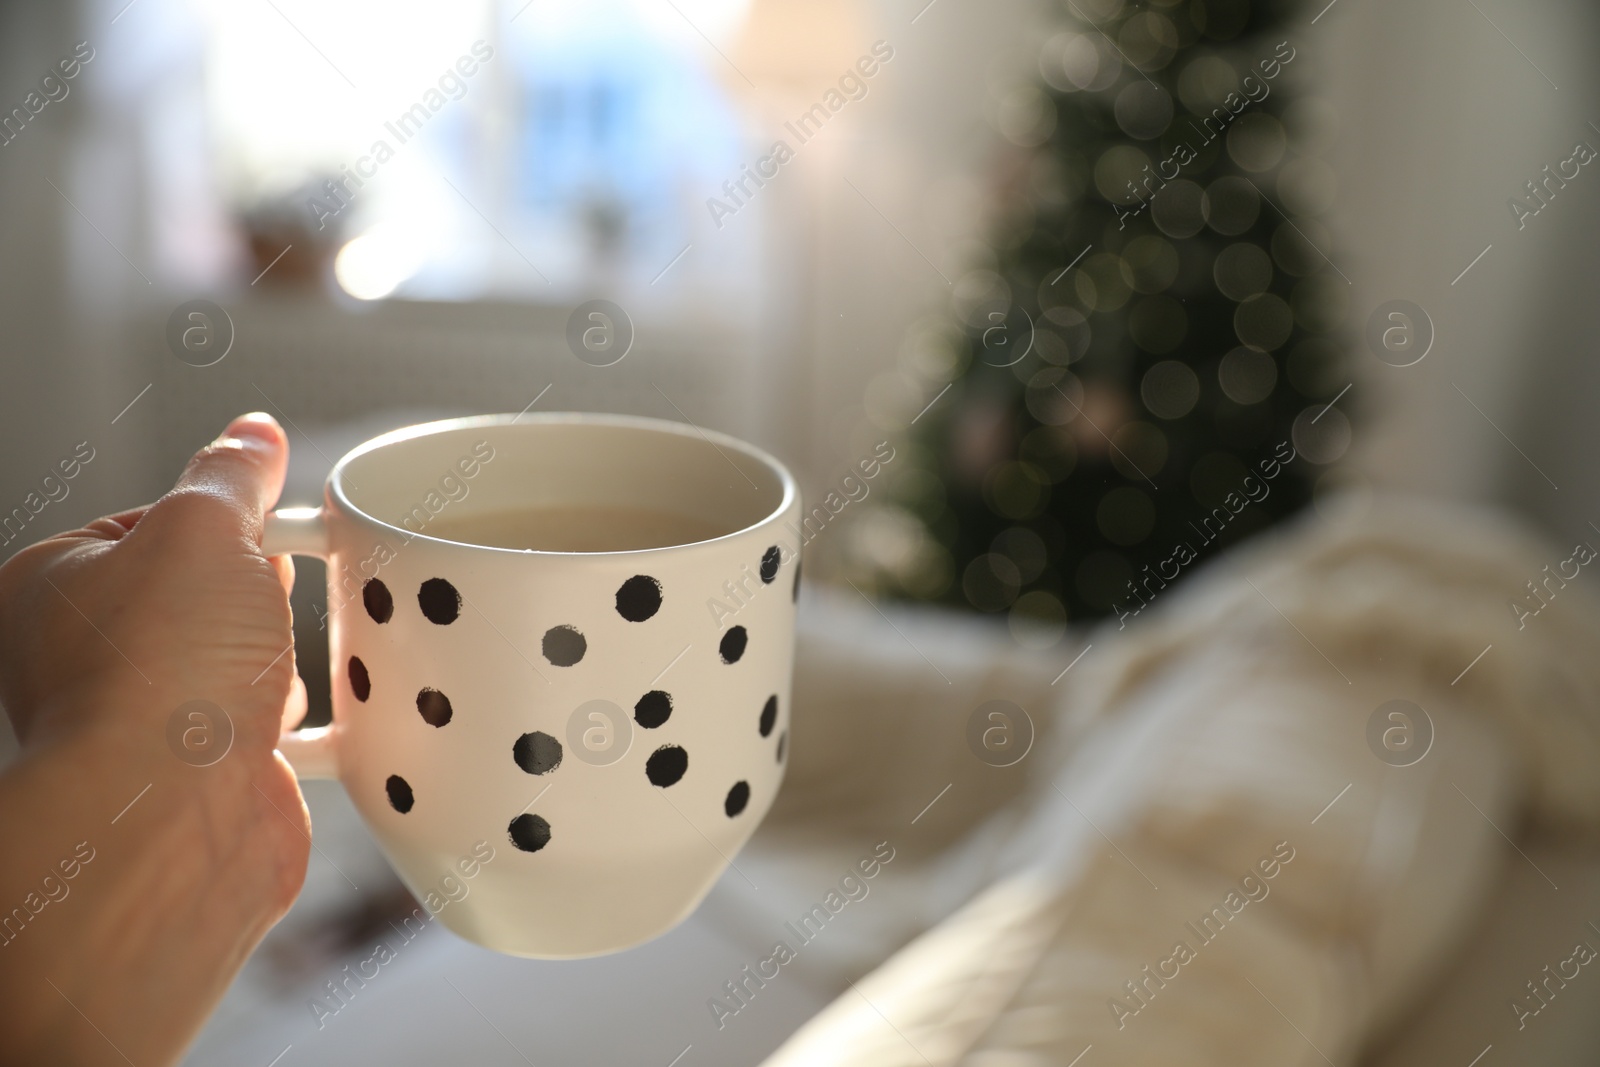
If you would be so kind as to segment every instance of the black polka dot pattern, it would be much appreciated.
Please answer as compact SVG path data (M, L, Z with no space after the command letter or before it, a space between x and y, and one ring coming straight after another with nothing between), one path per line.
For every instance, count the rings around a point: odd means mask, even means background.
M387 778L385 785L387 795L392 808L399 813L404 814L409 812L414 804L414 796L412 788L404 778L398 775L392 775Z
M676 784L687 771L688 759L687 751L678 746L668 745L657 749L646 761L646 773L650 782L658 787L665 788Z
M449 723L453 716L453 709L449 698L440 691L430 688L425 688L418 692L416 700L417 709L424 721L437 728L442 727Z
M587 642L582 633L571 625L559 625L548 630L544 635L542 641L542 653L551 664L562 667L571 666L581 661L587 649Z
M459 593L451 583L441 578L431 578L422 583L418 592L418 602L422 612L428 620L438 625L447 625L454 622L459 616L462 602Z
M541 775L554 771L562 761L563 749L559 740L545 732L535 731L521 735L513 746L513 755L518 766L528 774Z
M358 657L352 656L348 660L347 670L349 681L353 692L358 701L366 702L370 696L371 686L369 673L363 662Z
M544 848L551 839L551 830L549 822L537 815L524 813L514 818L509 825L508 832L511 842L519 849L526 852L536 852Z
M657 616L663 604L662 583L651 575L638 574L621 583L614 595L616 611L627 622L645 622ZM566 754L561 740L540 730L520 734L511 746L514 763L526 774L541 776L557 770ZM464 601L454 584L437 576L421 583L416 596L423 616L436 625L449 625L459 619ZM564 667L580 664L588 650L588 639L575 625L561 624L549 628L542 637L542 654L553 666ZM655 749L646 760L645 772L650 784L664 789L678 784L688 772L689 754L680 744L665 744ZM527 853L542 851L552 840L551 824L541 816L524 812L511 819L506 831L514 847ZM643 729L656 730L670 721L675 706L670 692L652 689L638 698L633 709L635 723ZM451 722L455 711L449 698L436 688L424 687L415 696L419 716L429 725L440 729ZM367 615L380 625L392 621L394 598L385 583L375 578L363 583L362 598ZM762 739L777 733L775 760L781 766L786 758L788 730L778 732L779 696L773 693L762 705L756 725ZM751 639L747 627L735 625L722 634L717 647L723 664L740 663ZM412 785L399 775L389 775L385 783L386 798L397 813L409 813L416 803ZM346 668L351 691L359 702L369 701L373 679L361 658L351 655ZM724 813L732 820L748 810L752 794L750 782L741 778L728 789L723 801ZM760 558L759 577L764 584L774 584L784 562L782 549L774 544ZM791 596L797 600L800 581L800 561L796 557Z
M616 593L615 600L617 613L630 622L642 622L648 620L658 612L662 603L661 585L655 578L645 575L636 575L623 583Z
M365 608L370 617L379 624L387 623L393 615L393 598L385 583L374 577L363 584L362 597Z
M736 817L744 811L750 798L750 787L746 781L740 780L729 790L724 803L725 814L730 818Z
M639 726L648 729L656 729L668 721L673 709L671 696L664 691L652 690L641 697L636 704L634 710L634 719Z

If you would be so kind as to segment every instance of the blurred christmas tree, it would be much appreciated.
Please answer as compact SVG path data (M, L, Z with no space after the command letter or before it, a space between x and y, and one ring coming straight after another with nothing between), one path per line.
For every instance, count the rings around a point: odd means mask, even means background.
M1113 613L1126 618L1202 560L1306 505L1316 480L1349 443L1349 421L1328 403L1347 384L1340 335L1349 297L1347 281L1325 256L1332 242L1316 218L1332 206L1333 173L1315 154L1332 129L1323 105L1302 93L1308 62L1290 37L1298 5L1237 0L1065 0L1072 24L1041 49L1042 86L1013 93L998 108L999 129L1017 147L1003 170L990 264L978 264L954 286L955 329L946 329L948 393L911 427L910 460L899 473L900 501L924 523L923 548L898 580L902 591L1054 626Z

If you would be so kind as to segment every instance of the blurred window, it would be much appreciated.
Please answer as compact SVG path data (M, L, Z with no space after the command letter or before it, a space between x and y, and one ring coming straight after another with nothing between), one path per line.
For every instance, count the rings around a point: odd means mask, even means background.
M306 226L308 241L343 247L335 265L340 284L353 295L459 299L490 297L562 300L597 289L616 294L643 293L687 245L721 179L738 168L745 139L714 42L737 31L749 0L452 0L273 0L261 3L197 0L203 28L205 102L218 196L245 226L287 234ZM720 238L715 247L672 267L672 286L749 287L750 237Z

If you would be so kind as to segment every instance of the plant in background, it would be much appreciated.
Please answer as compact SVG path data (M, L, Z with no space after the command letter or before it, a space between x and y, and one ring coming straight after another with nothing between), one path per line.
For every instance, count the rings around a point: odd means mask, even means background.
M1315 155L1332 133L1325 106L1301 90L1311 61L1296 45L1298 5L1230 0L1068 0L1070 26L1049 39L1040 52L1041 84L1012 92L998 104L996 124L1013 146L999 168L988 260L972 263L954 287L953 315L917 330L907 344L920 367L941 366L950 394L917 419L891 491L920 524L920 536L878 580L914 598L947 600L990 612L1010 612L1019 640L1045 645L1056 641L1066 622L1138 609L1159 567L1183 544L1202 560L1300 509L1349 442L1349 421L1332 401L1347 384L1341 331L1349 301L1348 282L1327 257L1333 242L1317 219L1332 206L1333 171ZM1282 462L1285 441L1294 454L1265 494L1249 489L1262 461Z

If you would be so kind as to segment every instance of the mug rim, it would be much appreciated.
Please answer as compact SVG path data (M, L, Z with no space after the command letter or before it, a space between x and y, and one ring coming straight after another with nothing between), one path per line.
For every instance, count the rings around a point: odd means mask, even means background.
M531 415L525 412L457 417L397 428L372 438L351 449L335 463L326 480L327 493L342 511L410 540L421 538L438 545L526 556L569 558L612 557L671 551L722 542L772 524L788 511L799 495L797 483L785 465L765 450L722 432L652 417L590 412L543 412ZM728 448L760 464L776 475L783 491L776 507L757 521L715 537L686 543L607 551L573 551L538 549L519 549L450 540L415 531L385 521L353 503L344 489L346 467L360 457L404 441L462 429L539 424L589 425L636 429L682 437L696 437L718 449Z

